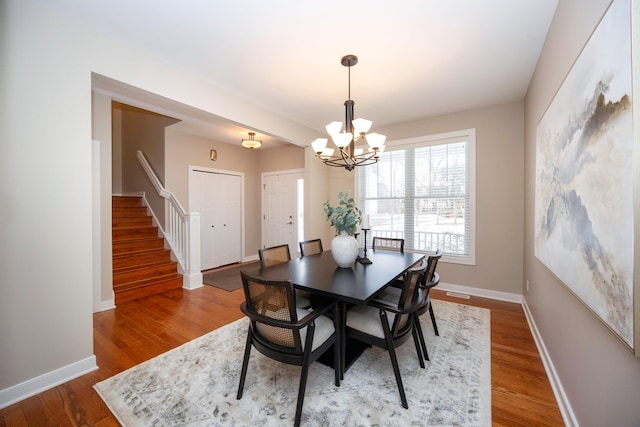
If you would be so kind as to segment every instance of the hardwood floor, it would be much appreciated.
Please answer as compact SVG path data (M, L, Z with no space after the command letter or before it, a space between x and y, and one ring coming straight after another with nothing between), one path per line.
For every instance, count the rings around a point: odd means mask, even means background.
M94 348L99 370L83 376L10 406L0 411L0 426L115 426L119 424L93 389L93 384L237 319L243 316L238 306L244 297L242 289L231 292L207 286L191 291L179 289L120 304L116 309L94 314ZM492 401L492 426L562 426L563 422L557 405L522 309L521 305L473 297L468 300L448 296L443 292L434 291L432 297L491 309Z

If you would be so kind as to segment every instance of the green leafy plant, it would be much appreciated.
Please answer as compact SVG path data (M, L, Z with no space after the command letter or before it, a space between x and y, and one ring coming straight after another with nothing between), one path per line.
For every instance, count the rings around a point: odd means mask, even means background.
M360 210L355 204L354 199L350 197L348 192L346 193L340 192L338 195L339 202L337 206L331 206L328 200L323 205L326 219L336 230L338 235L343 231L350 235L354 235L362 221L362 214Z

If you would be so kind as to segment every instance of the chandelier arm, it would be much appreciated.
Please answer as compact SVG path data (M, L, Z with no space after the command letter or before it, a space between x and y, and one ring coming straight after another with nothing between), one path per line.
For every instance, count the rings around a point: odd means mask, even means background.
M367 155L351 156L344 150L340 150L340 156L332 155L334 156L329 157L318 155L317 156L325 165L335 167L343 167L350 171L354 169L357 166L364 166L377 163L379 159L377 150Z
M356 162L355 165L360 166L368 165L373 164L378 162L378 159L374 157L378 154L374 152L364 157L358 157Z
M353 156L348 154L345 150L341 149L340 150L340 151L342 158L344 162L344 167L348 170L352 170L355 163L354 158Z

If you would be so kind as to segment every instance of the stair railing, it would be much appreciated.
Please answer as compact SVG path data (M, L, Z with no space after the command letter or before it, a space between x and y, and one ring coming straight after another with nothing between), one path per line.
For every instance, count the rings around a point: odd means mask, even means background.
M137 157L142 167L159 196L165 200L165 225L157 224L178 263L180 272L183 276L183 287L189 289L202 286L202 274L200 268L200 213L187 213L172 192L164 188L142 152L138 149Z

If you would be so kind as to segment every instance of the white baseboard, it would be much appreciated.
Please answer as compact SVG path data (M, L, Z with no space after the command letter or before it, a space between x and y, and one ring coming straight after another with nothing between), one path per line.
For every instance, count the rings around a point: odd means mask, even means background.
M259 256L256 254L257 255L248 256L250 257L246 257L241 261L244 263L248 262L257 261L259 260Z
M110 299L108 300L102 301L100 302L98 307L96 308L98 309L93 312L100 312L116 308L114 299Z
M95 356L91 356L50 372L44 374L8 388L0 390L0 410L13 404L81 376L98 369Z
M523 297L522 306L535 342L539 352L557 402L566 427L578 427L579 424L561 383L549 354L544 343L525 299Z
M492 299L516 303L521 304L523 299L522 295L488 290L465 286L450 284L441 282L437 287L438 290L454 292L458 294L463 294Z

